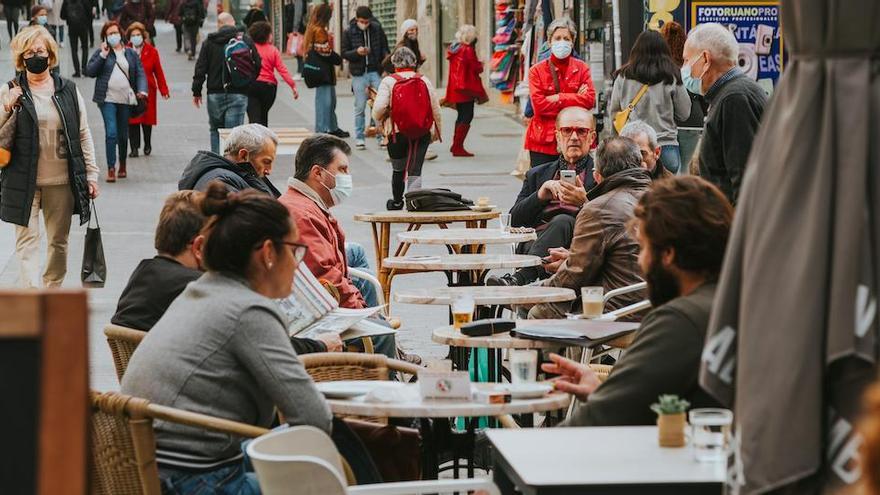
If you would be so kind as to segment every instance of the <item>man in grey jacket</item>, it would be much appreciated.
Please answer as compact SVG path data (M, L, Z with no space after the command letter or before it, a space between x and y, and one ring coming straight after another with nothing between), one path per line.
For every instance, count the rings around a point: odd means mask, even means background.
M641 198L634 212L635 223L632 227L640 246L639 265L648 285L648 293L654 309L643 319L632 344L614 367L608 379L602 384L591 368L551 353L552 363L541 365L544 372L563 375L556 383L556 389L576 395L580 403L566 424L572 426L648 425L655 423L656 417L649 407L661 394L675 394L689 401L693 407L718 407L716 401L700 388L698 381L701 356L717 281L733 215L733 208L718 188L697 177L687 176L662 180L654 184Z

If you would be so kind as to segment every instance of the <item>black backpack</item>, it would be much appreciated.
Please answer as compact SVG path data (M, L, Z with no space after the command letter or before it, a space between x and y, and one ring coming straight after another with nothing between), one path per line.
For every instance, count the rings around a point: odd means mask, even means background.
M438 188L440 189L420 189L407 192L404 197L407 210L411 212L435 212L469 210L473 205L473 201L464 198L459 194L447 189Z
M90 14L84 0L80 0L73 2L68 1L65 14L67 24L74 27L88 26L91 22Z
M201 0L189 0L183 5L181 19L183 23L188 26L197 26L200 22L199 16L200 10L197 1Z

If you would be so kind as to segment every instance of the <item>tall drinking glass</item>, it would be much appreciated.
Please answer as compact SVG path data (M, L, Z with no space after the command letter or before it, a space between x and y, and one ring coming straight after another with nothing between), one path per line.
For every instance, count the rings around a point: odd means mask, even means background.
M509 232L510 228L510 223L511 217L509 213L500 213L499 218L500 230L503 232Z
M583 318L587 318L591 319L600 317L602 315L604 307L604 291L603 287L600 286L596 287L583 287L581 290L583 310Z
M511 350L509 357L511 377L512 384L528 383L536 382L537 366L537 350Z
M715 462L724 461L728 455L730 440L730 431L733 418L733 414L731 410L716 408L699 408L689 411L689 421L692 428L692 443L695 457L698 462Z
M469 295L462 295L453 300L451 307L453 318L453 324L455 329L460 329L463 324L471 323L475 309L475 300Z

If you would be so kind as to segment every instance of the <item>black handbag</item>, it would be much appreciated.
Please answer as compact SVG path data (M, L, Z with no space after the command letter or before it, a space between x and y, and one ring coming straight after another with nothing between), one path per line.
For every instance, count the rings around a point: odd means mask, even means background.
M335 53L325 56L320 54L315 50L311 48L308 52L304 61L302 72L303 79L308 88L313 88L321 86L333 84L334 59L339 58L339 55Z
M434 189L420 189L407 192L404 197L407 210L411 212L435 212L450 211L469 210L473 203L471 200L464 198L459 194L447 189L438 188Z
M105 284L107 271L100 228L95 204L93 199L91 202L91 210L92 214L87 225L84 247L81 275L81 279L83 287L92 288L102 288ZM95 219L95 228L91 228L91 221L92 215Z

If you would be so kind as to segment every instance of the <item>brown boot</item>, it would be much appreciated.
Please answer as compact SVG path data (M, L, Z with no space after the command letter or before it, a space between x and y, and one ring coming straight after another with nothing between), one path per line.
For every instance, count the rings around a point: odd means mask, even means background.
M472 157L474 155L466 150L463 145L465 139L468 133L470 126L469 124L456 124L454 134L452 146L450 150L453 156L458 157Z
M116 182L116 173L115 168L109 168L106 176L105 181L109 183L113 183Z
M120 162L120 164L118 174L118 178L122 179L127 177L126 164L125 162Z

